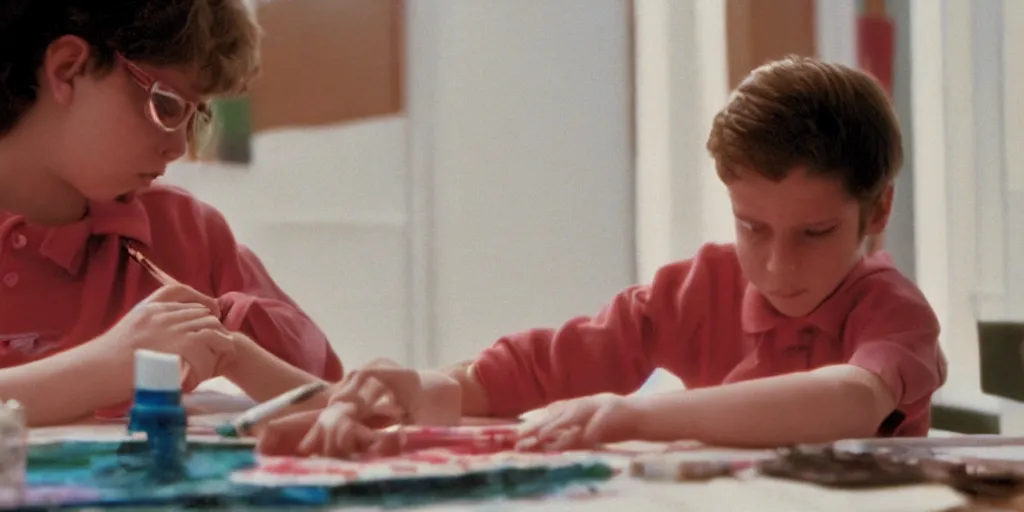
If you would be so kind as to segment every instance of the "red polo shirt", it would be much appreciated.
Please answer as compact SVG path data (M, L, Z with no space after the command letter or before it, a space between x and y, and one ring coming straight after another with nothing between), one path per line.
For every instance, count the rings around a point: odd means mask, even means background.
M676 375L690 389L815 369L827 365L845 363L856 365L875 373L887 384L898 402L897 424L887 426L885 434L925 436L930 425L930 397L946 380L946 363L938 345L939 323L927 301L916 286L895 269L889 256L879 252L860 261L830 297L804 318L791 318L778 314L742 274L733 245L705 245L694 258L666 266L659 271L650 285L634 286L622 292L596 316L575 318L556 329L536 329L503 337L478 357L474 368L496 415L511 416L560 400L605 392L627 394L636 391L659 366Z
M218 300L226 327L249 335L267 350L295 366L328 380L341 379L342 365L322 332L273 281L259 259L245 247L237 243L225 219L217 210L177 188L156 186L138 191L121 202L91 203L85 220L58 228L30 224L23 217L0 211L0 367L9 367L32 361L88 341L106 331L132 307L157 289L160 284L126 255L120 240L130 240L159 267L181 282Z

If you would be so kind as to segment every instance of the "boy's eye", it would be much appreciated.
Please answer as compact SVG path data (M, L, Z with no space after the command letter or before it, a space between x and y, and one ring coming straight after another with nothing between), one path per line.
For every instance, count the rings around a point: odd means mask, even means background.
M805 229L805 235L812 238L818 238L823 237L831 233L835 230L836 226L835 225L826 228L812 229Z
M755 233L760 233L765 230L764 226L758 224L754 224L747 222L740 221L739 224L742 229L748 232Z

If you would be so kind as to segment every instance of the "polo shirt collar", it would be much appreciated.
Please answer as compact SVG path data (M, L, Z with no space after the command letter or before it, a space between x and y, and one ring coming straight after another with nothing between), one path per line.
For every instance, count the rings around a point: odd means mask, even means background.
M103 202L90 201L87 216L78 222L63 226L45 228L39 250L40 254L49 259L73 275L79 275L84 265L92 237L97 236L116 236L132 240L144 246L150 246L152 239L149 216L144 206L133 192L116 200Z

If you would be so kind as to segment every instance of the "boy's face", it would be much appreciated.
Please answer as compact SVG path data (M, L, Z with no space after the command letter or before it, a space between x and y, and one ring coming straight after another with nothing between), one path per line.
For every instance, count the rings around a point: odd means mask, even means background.
M88 71L89 47L76 46L75 38L64 38L52 44L43 65L41 81L44 89L58 128L53 138L54 160L53 171L88 199L109 200L131 191L148 185L164 173L168 164L182 157L187 149L187 127L169 132L157 126L147 114L150 95L123 63L115 61L112 70L104 74ZM194 81L188 72L174 68L159 68L139 63L138 67L188 100L199 100L192 86Z
M808 175L803 169L793 169L782 182L774 182L754 172L741 171L738 177L726 183L736 221L737 251L741 267L746 277L780 313L792 317L806 316L832 293L863 254L864 235L877 235L884 229L891 206L892 189L887 190L878 206L868 212L862 225L862 204L849 196L838 179Z

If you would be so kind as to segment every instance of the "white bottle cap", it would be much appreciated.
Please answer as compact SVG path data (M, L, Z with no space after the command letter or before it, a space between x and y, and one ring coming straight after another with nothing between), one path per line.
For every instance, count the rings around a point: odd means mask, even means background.
M181 375L180 358L176 355L141 349L135 351L135 389L140 389L158 391L181 391Z

